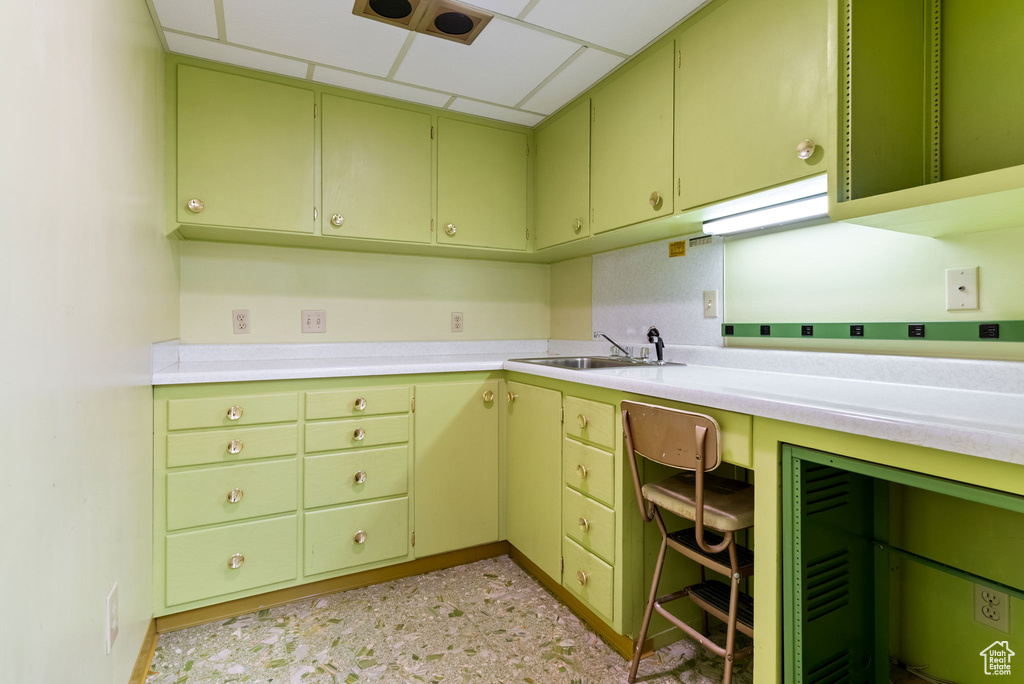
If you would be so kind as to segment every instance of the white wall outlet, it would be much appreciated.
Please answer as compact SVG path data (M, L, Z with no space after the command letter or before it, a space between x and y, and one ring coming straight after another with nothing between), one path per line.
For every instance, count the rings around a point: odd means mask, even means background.
M451 312L451 331L455 333L460 333L464 331L464 318L462 312Z
M232 310L233 330L234 334L249 334L250 330L250 323L249 310Z
M704 318L719 318L718 294L718 290L703 291L703 312Z
M987 625L1005 633L1010 633L1009 608L1009 595L975 583L975 599L974 603L975 609L975 622Z
M301 333L326 333L326 312L323 310L302 310L301 329Z
M978 267L970 267L968 268L955 268L946 270L946 303L947 311L979 310L978 277Z
M119 631L118 586L116 582L106 598L106 653L110 654Z

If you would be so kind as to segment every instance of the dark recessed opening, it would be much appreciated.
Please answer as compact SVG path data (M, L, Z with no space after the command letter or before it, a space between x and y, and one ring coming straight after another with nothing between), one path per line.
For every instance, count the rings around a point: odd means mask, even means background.
M410 15L412 11L412 4L407 0L369 0L369 7L380 16L391 19L399 19L404 18Z
M474 21L468 16L459 12L445 12L437 16L434 21L435 27L441 32L450 35L463 35L468 33L474 28Z

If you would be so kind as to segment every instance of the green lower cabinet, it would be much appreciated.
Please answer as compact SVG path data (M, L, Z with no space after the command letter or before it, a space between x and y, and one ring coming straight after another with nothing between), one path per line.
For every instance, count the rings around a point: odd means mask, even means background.
M551 578L558 582L561 575L561 527L560 520L561 498L561 410L562 396L560 392L515 382L508 382L506 454L506 520L508 541Z
M565 565L563 585L610 623L614 617L614 596L615 588L613 567L568 538L563 540L563 553Z
M228 523L258 517L294 511L296 507L296 493L297 471L295 458L281 461L251 463L204 469L171 472L167 476L167 527L168 531L210 524Z
M415 551L417 558L497 541L499 537L499 381L420 385L416 387L415 436Z
M614 510L582 495L567 487L563 493L562 526L566 536L606 561L614 564L615 550L615 514Z
M309 576L407 556L409 547L408 510L409 504L407 496L401 498L378 501L310 512L305 513L304 544L304 575Z
M304 507L309 508L351 503L404 494L409 491L409 445L322 455L306 456L304 463Z
M409 440L410 430L410 420L407 414L391 416L360 417L333 421L307 423L305 427L305 451L310 452L371 447L405 442Z

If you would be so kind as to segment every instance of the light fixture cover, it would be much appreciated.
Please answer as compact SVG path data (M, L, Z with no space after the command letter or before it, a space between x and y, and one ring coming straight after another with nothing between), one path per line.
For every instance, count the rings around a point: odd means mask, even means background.
M481 10L448 0L354 0L353 14L385 23L408 30L468 45L473 42L493 16ZM404 13L407 7L409 13Z
M735 233L788 224L828 216L827 176L823 175L718 204L704 212L703 232L717 235Z

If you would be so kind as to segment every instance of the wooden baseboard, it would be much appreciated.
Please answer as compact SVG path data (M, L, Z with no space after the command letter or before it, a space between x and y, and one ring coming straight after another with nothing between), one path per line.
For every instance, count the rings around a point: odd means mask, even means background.
M158 639L157 626L156 618L152 618L149 623L145 637L140 649L137 659L129 680L129 684L145 684L155 651Z
M297 601L417 575L511 553L508 541L500 541L489 544L427 557L399 564L287 588L156 618L156 632L162 633L237 616Z

